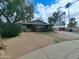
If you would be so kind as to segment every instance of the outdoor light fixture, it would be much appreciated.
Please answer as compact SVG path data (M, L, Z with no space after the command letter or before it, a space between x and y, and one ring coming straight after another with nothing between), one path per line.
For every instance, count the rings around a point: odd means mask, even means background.
M65 7L66 8L68 8L68 17L70 21L70 8L69 7L73 4L70 2L68 2Z

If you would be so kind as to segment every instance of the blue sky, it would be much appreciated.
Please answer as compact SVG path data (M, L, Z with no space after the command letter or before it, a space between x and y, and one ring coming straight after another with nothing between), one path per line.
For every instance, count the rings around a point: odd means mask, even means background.
M53 4L56 4L57 2L57 0L34 0L35 7L34 11L35 13L39 13L37 9L35 8L37 8L37 4L41 4L40 3L44 5L45 6Z
M64 6L69 2L73 3L72 4L70 7L70 17L72 17L76 18L79 23L79 19L78 21L79 17L79 0L33 0L35 5L35 7L34 12L35 10L34 15L34 19L33 20L37 19L41 17L43 21L48 22L48 17L50 17L51 16L53 12L58 11L56 10L60 7L62 7L60 10L63 11L67 12L66 13L65 17L66 21L67 24L68 22L68 8L65 8ZM76 12L75 10L76 8Z
M55 4L57 1L55 0L34 0L34 4L37 5L37 3L41 3L46 6L47 5Z

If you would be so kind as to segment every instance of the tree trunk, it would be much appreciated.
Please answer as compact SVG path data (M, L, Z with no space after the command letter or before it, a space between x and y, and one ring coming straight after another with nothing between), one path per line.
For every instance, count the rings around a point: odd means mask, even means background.
M1 12L1 16L2 15L8 20L6 21L11 23L9 19L3 12L4 11L0 11Z

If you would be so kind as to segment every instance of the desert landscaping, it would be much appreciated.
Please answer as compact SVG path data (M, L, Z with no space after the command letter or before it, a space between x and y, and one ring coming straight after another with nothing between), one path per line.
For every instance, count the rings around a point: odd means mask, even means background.
M22 56L27 53L31 52L40 48L48 46L54 44L66 41L70 41L71 39L71 42L74 38L74 40L78 39L78 34L73 33L74 35L75 36L71 35L67 35L67 34L71 34L72 33L64 32L59 32L55 33L47 32L39 33L41 32L23 32L25 33L21 33L20 36L13 38L9 38L4 40L3 43L6 44L7 48L6 52L3 52L5 53L4 55L6 55L7 52L7 56L8 54L9 58L9 59L15 59L21 56ZM6 59L8 58L8 56L7 58Z
M79 59L79 27L79 1L77 0L0 0L0 59Z

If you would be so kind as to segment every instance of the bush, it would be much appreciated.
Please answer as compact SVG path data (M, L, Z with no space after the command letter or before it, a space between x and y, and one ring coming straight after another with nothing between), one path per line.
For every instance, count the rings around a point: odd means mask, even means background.
M4 23L0 18L0 34L1 32L1 28L3 27Z
M54 32L54 29L53 28L49 26L48 31L50 32Z
M4 24L2 28L1 26L1 30L0 34L1 32L1 37L10 38L10 37L14 37L20 34L18 33L21 33L21 25L19 24L15 24L7 22L7 23Z

